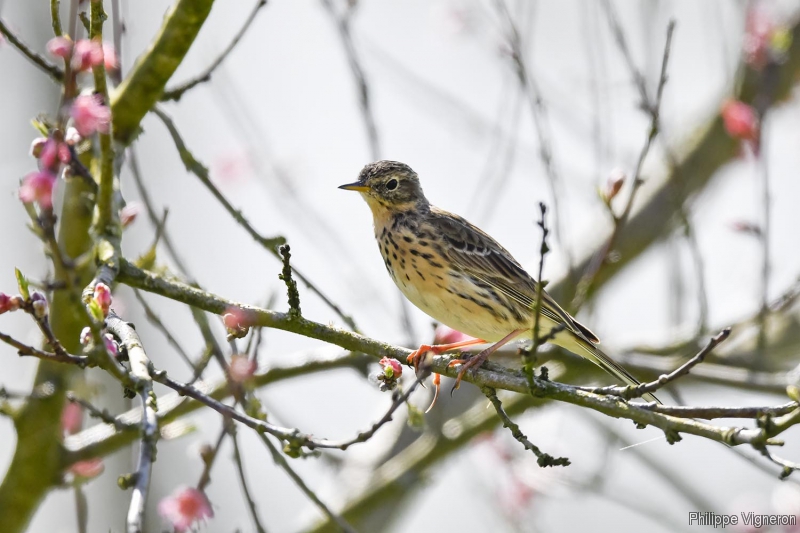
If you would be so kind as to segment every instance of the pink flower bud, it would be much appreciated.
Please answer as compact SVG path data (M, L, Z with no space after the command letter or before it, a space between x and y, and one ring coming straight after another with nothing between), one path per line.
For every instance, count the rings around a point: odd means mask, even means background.
M103 473L104 469L104 464L102 458L95 458L78 462L73 464L68 470L77 478L81 478L83 480L93 479Z
M10 297L4 293L0 292L0 314L4 313L10 310L10 303L11 297Z
M89 70L94 66L102 64L104 60L103 55L103 49L101 43L96 40L81 39L76 42L74 46L71 64L72 68L77 71L84 71Z
M52 138L48 138L43 145L39 156L40 168L54 171L57 169L58 159L58 149L56 141Z
M83 411L81 406L75 402L68 401L64 406L61 416L61 426L64 433L70 435L77 433L81 430L83 418Z
M605 186L602 192L602 197L606 203L610 203L620 191L627 177L624 171L620 169L614 169L609 175Z
M24 179L19 191L19 197L25 203L31 203L35 202L39 204L41 208L46 209L52 208L52 194L56 179L54 175L47 171L36 171L28 174Z
M250 379L254 374L257 366L255 361L249 359L247 355L242 354L232 355L229 367L229 376L231 380L236 383L242 383Z
M56 57L68 58L72 51L73 43L68 37L55 37L47 42L47 49L50 54Z
M214 513L208 500L204 493L193 487L180 487L168 497L161 500L158 505L159 514L170 523L177 532L183 532L190 528L195 522L213 517Z
M33 313L35 317L39 319L43 319L47 316L48 312L48 303L44 295L38 292L34 292L31 296L31 304L33 309Z
M80 344L83 346L88 346L92 339L92 332L90 327L84 327L81 332L80 337Z
M41 156L48 139L44 137L40 137L33 140L30 148L30 153L34 158L39 159Z
M108 106L103 105L101 95L82 95L77 97L73 103L70 113L74 121L74 125L80 135L84 137L91 135L98 131L102 133L108 133L111 119L111 112Z
M402 374L402 365L398 360L393 358L383 357L379 362L383 369L385 377L392 379L398 379Z
M114 47L111 43L107 42L103 42L101 49L102 49L104 66L107 71L114 71L118 69L119 65L118 59Z
M141 210L140 204L133 202L131 202L121 209L120 214L120 221L122 226L126 227L133 223Z
M729 227L734 231L739 233L750 234L756 236L761 236L761 228L756 224L751 222L743 221L734 221L729 224Z
M57 147L58 149L58 157L59 161L63 164L68 164L71 160L71 152L68 145L64 142L60 142Z
M10 298L8 305L9 311L17 311L22 307L23 301L22 296L16 295Z
M97 283L94 289L93 297L96 302L103 312L103 316L107 318L112 300L111 291L107 285L103 283Z
M728 100L723 106L721 112L725 128L730 136L737 139L753 141L758 137L759 129L758 118L754 109L750 106L742 102L733 100Z
M75 127L69 127L66 131L65 138L65 142L70 146L74 146L79 143L82 139L80 135Z
M241 308L236 306L229 306L223 315L223 322L226 328L233 330L246 328L252 325L252 320L248 312Z
M104 345L108 353L113 357L117 357L119 353L119 347L117 343L114 339L112 335L106 332L103 337Z
M474 339L471 337L447 326L439 324L434 333L434 344L450 344Z

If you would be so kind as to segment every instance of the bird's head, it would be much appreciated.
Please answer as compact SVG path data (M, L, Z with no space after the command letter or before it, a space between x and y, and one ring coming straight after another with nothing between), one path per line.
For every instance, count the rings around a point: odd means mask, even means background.
M392 211L412 209L421 204L428 205L420 185L418 175L406 164L394 161L381 160L367 165L362 169L356 182L340 186L340 189L350 190L360 192L373 210L380 209L387 209Z

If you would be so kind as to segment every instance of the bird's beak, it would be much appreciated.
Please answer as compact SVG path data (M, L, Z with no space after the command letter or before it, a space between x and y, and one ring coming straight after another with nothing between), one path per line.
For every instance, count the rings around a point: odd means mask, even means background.
M369 192L370 188L358 182L347 184L339 186L338 188L341 189L360 192Z

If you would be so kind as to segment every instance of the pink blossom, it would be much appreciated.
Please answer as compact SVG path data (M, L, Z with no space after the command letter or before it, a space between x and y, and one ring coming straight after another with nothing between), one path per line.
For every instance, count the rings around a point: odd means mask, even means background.
M113 71L118 69L119 63L117 55L114 47L111 43L107 42L103 42L101 49L102 49L104 66L107 71Z
M379 362L383 369L384 373L386 377L395 379L399 378L402 374L402 365L398 360L393 358L383 357Z
M602 196L606 203L610 202L614 199L621 189L627 177L624 171L620 169L614 169L609 175L604 189L601 191Z
M58 142L52 138L47 138L42 144L41 139L35 139L31 147L31 153L39 159L41 168L50 170L56 173L61 163L68 163L71 159L71 154L68 146L62 142Z
M93 297L102 311L104 317L107 316L112 302L112 298L110 288L102 282L95 285Z
M122 226L126 227L133 223L141 210L140 204L134 202L130 202L124 207L120 211L120 221Z
M728 100L723 106L721 112L725 128L730 136L737 139L754 141L757 138L759 130L758 118L754 109L750 106L740 101Z
M72 106L70 113L74 121L75 127L80 135L84 137L91 135L98 131L102 133L108 133L111 119L111 112L108 106L103 105L101 95L81 95L76 98Z
M11 298L7 294L0 292L0 314L4 313L11 310L10 306Z
M229 367L229 376L231 380L236 383L242 383L250 379L255 372L257 365L255 361L249 359L247 355L242 354L232 355Z
M474 338L444 325L439 325L436 329L434 335L434 344L450 344L470 340Z
M188 487L180 487L168 497L161 500L158 505L159 514L164 518L169 521L176 531L182 532L188 529L197 521L213 517L214 513L208 500L204 493L196 488Z
M76 128L72 127L68 127L65 136L65 143L70 146L73 146L79 143L82 139Z
M102 64L104 60L102 44L97 40L92 40L82 39L75 42L71 64L72 68L77 71L82 71L89 70L93 67Z
M104 464L102 458L94 458L92 459L76 462L68 470L77 478L81 478L85 480L92 479L100 475L104 470Z
M83 411L81 406L77 402L68 401L64 406L61 416L61 426L64 433L68 435L77 433L81 430L83 418Z
M19 191L19 197L25 203L37 202L41 208L46 209L52 208L52 193L56 178L50 171L38 171L29 173L24 179Z
M103 336L104 345L108 353L113 357L117 357L119 351L119 347L117 343L114 339L112 335L108 333Z
M41 292L35 291L30 295L31 305L33 310L33 314L36 318L43 319L48 313L48 303L45 297Z
M41 156L46 144L49 139L44 137L39 137L32 141L30 149L30 153L34 158L39 159Z
M225 311L223 315L223 322L226 328L233 330L235 330L249 327L252 323L252 319L249 313L245 310L236 306L229 306Z
M67 58L69 57L72 51L73 43L68 37L55 37L47 43L47 49L50 54L56 57Z
M734 221L729 224L730 229L736 232L741 233L750 234L756 236L761 236L761 230L760 226L752 222L742 221Z
M762 4L756 4L748 9L746 14L745 29L745 33L743 41L743 50L745 62L752 67L756 69L762 69L769 59L771 37L775 30L775 26Z

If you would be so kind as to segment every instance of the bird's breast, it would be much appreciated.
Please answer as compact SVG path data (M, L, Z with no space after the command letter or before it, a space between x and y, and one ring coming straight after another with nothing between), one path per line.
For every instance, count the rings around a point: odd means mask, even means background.
M509 322L509 316L501 304L486 298L468 276L451 268L446 254L445 243L434 233L433 229L407 215L398 215L385 221L375 220L375 234L387 271L406 298L424 312L436 320L468 335L491 341L498 340L515 328Z

